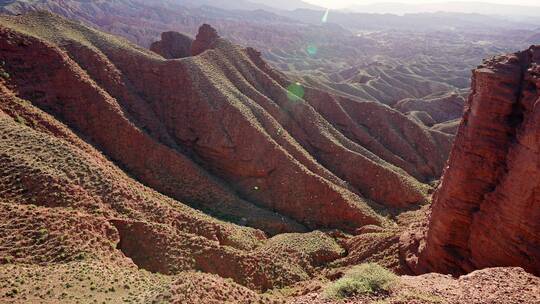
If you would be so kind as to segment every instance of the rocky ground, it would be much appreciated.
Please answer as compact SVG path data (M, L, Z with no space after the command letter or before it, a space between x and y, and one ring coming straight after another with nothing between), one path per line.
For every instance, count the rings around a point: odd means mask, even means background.
M459 304L464 303L477 304L540 303L540 279L526 272L520 268L491 268L476 271L458 278L447 275L435 274L428 274L417 276L402 276L398 287L389 295L362 296L341 301L328 300L321 292L311 292L302 296L295 297L290 303L299 304L312 304L349 303L362 304L366 303L409 304L419 304L438 303Z

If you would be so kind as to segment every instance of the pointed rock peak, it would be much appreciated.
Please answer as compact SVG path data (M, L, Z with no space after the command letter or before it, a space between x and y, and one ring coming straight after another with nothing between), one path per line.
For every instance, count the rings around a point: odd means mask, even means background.
M199 31L196 37L198 39L215 39L219 38L219 36L216 30L211 25L207 24L203 24L199 29Z
M207 24L203 24L199 29L199 31L194 42L193 41L191 52L193 56L199 55L208 49L211 49L215 43L220 37L215 29L211 26Z
M161 55L167 59L171 59L182 58L191 56L191 51L193 40L192 38L184 34L172 31L170 31L161 33L161 40L155 42L150 46L150 50L156 53Z

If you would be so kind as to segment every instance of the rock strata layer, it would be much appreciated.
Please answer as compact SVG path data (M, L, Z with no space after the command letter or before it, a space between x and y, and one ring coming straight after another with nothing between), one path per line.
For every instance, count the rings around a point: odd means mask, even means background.
M434 196L431 216L427 226L402 237L403 251L411 267L417 272L435 271L444 273L459 274L482 268L496 266L519 266L535 274L540 274L540 93L540 47L534 46L528 50L487 60L473 72L472 90L459 131L440 185Z

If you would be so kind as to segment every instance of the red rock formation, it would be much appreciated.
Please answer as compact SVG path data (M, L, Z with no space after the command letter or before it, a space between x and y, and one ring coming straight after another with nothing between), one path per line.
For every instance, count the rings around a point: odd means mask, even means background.
M364 197L389 206L406 207L424 201L429 187L423 183L439 175L451 139L442 133L430 131L397 112L374 102L360 102L306 88L305 99L289 100L286 91L289 81L266 65L257 52L239 48L218 37L210 26L203 26L193 47L201 51L209 46L214 49L196 57L169 61L134 46L121 46L109 36L93 31L85 36L86 43L65 36L65 42L56 46L53 32L37 32L34 38L8 28L2 30L2 59L10 63L5 67L14 75L8 81L18 96L51 113L84 136L113 160L145 184L171 197L216 215L275 234L285 231L303 231L307 228L339 228L353 231L366 224L381 224L382 220L369 206ZM45 26L54 21L67 32L88 31L79 24L56 20L50 14L41 13L24 17ZM25 27L24 19L16 22ZM37 60L25 61L20 58L31 58Z
M139 268L167 273L198 269L232 278L254 289L266 289L274 286L288 284L308 277L317 261L328 262L340 256L342 249L323 233L301 234L306 243L286 241L289 236L284 234L269 242L262 231L219 221L190 208L181 202L162 195L132 179L94 148L85 142L66 126L28 102L14 96L0 78L0 228L0 263L21 263L47 265L90 259L97 259L127 268ZM264 223L264 215L257 219ZM264 272L259 265L264 265Z
M169 59L182 58L187 57L191 55L191 50L193 39L190 37L180 33L171 31L161 33L161 40L155 42L150 45L150 50L161 55L165 58Z
M473 72L472 92L466 106L466 110L440 186L435 194L425 241L416 241L409 236L402 239L409 242L403 247L416 248L418 256L410 255L406 256L413 269L418 272L429 271L457 274L492 266L520 266L533 273L540 274L540 95L540 47L532 47L525 51L488 60Z
M138 268L177 276L154 275L162 282L178 278L169 293L164 285L146 295L142 302L165 301L167 297L174 302L199 301L268 302L262 297L224 278L258 291L285 286L318 276L326 265L347 266L370 260L401 270L397 239L401 229L376 213L385 206L407 207L426 200L427 181L438 175L450 137L430 130L385 105L326 93L306 86L303 98L291 98L287 91L291 81L268 66L254 49L246 50L221 39L209 40L208 29L202 29L200 55L180 60L168 60L121 40L47 13L35 13L24 17L0 17L0 226L0 281L25 274L25 281L39 281L29 269L48 270L44 278L79 273L89 262L103 277L120 269L155 276ZM23 302L43 300L46 291L37 295L31 283L13 293L0 285L0 302L9 297ZM65 286L65 291L93 290L81 281L76 288ZM196 270L219 275L192 274ZM327 228L347 230L356 236ZM116 292L108 287L107 297ZM118 292L125 296L127 287Z
M253 49L244 49L217 37L210 27L202 27L198 39L205 50L197 56L176 60L169 60L122 40L48 13L35 13L24 16L0 18L0 61L4 61L0 81L0 171L0 194L14 204L33 204L49 212L53 208L69 208L96 216L116 233L111 249L118 256L145 269L170 274L197 269L227 277L253 289L263 290L309 278L315 269L340 258L345 250L324 233L280 235L270 239L261 230L271 234L333 228L354 232L365 225L381 227L390 223L377 213L382 206L407 207L425 201L429 187L424 181L437 174L450 140L439 132L433 132L393 109L374 102L362 102L305 87L305 97L291 98L287 91L291 81L270 68ZM249 228L223 222L189 208L187 204L211 215Z
M192 56L198 55L202 53L206 50L212 48L215 44L219 36L214 28L207 24L203 24L200 28L195 40L193 41L191 51Z

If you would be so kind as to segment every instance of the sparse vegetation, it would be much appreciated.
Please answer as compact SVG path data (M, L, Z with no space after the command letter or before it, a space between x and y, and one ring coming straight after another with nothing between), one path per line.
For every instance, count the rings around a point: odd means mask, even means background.
M6 264L8 264L13 263L14 259L12 256L5 256L3 259Z
M10 74L4 70L5 66L5 61L0 61L0 77L5 79L9 79L10 78Z
M24 125L28 125L28 123L25 118L21 117L23 116L16 115L15 117L15 121L19 123Z
M47 238L49 234L49 233L48 229L44 228L37 230L37 241L40 242L44 242Z
M220 41L212 51L197 57L166 61L144 50L96 31L42 12L27 16L1 16L0 24L7 29L1 33L10 39L9 65L0 64L0 82L2 98L0 105L0 194L0 301L58 303L313 303L342 303L339 298L370 304L445 303L438 299L477 292L483 297L504 285L484 282L489 275L468 276L466 282L441 275L399 278L385 267L400 274L404 266L400 237L405 230L425 221L427 206L419 208L432 194L425 182L439 177L451 138L427 127L437 121L426 112L416 113L412 122L393 107L401 97L416 97L446 89L439 74L453 74L436 61L436 72L423 68L430 56L424 53L413 67L367 55L376 44L353 53L369 60L369 65L361 64L363 58L355 58L353 67L329 62L333 76L321 83L297 75L285 92L282 79L242 48ZM326 86L330 93L343 89L360 100L324 93ZM355 266L340 279L341 269L369 261L378 263ZM524 282L529 289L511 286L514 290L533 290L538 281ZM427 82L418 74L434 76L436 82ZM308 66L300 57L293 67ZM363 46L372 40L356 36ZM514 283L505 274L496 279ZM378 98L387 102L385 106L376 104ZM310 45L308 52L315 53L317 48ZM460 69L468 73L466 62Z
M10 78L10 74L5 71L0 69L0 77L5 79L9 79Z
M325 292L326 298L341 299L362 294L376 294L389 292L393 286L397 283L398 277L390 271L374 263L361 264L363 265L356 266L346 273L343 278L336 281L326 288Z

